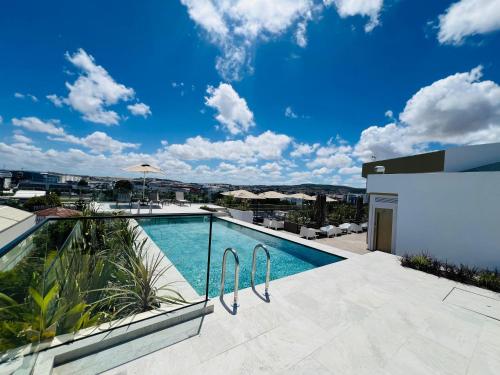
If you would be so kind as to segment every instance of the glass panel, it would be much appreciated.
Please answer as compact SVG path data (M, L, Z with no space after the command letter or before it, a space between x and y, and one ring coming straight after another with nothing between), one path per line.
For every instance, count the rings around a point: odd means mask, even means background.
M199 215L194 218L199 221L198 231L186 233L198 243L197 268L191 271L197 275L196 286L191 284L192 280L177 269L175 260L190 257L191 242L178 243L175 248L165 247L162 241L169 237L168 225L178 230L183 217L94 217L48 220L30 235L20 239L15 247L0 252L0 319L0 364L6 357L25 355L71 341L86 338L104 331L134 324L161 316L169 317L168 313L207 301L207 282L210 230L210 215ZM150 229L154 232L153 236L148 235Z

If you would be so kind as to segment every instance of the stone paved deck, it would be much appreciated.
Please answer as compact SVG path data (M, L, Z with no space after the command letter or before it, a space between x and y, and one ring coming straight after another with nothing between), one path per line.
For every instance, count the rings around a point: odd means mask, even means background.
M454 374L498 374L500 367L500 321L442 300L456 287L500 300L499 294L463 285L400 266L397 258L387 254L375 252L362 256L358 256L330 265L271 282L271 303L260 300L249 288L240 292L240 308L237 315L230 315L217 300L214 313L205 317L198 335L110 370L106 374L141 374L150 373L173 374L358 374ZM95 358L88 357L90 367ZM230 302L230 294L225 299Z

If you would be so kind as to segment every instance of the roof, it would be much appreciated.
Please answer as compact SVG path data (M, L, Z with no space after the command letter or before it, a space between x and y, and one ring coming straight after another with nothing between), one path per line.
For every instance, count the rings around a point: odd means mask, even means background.
M39 217L59 217L64 218L77 216L82 215L80 211L70 209L61 207L52 207L54 208L49 208L37 211L34 213Z
M15 208L8 206L0 206L0 232L1 232L25 220L33 215L32 213Z
M44 196L46 195L46 191L28 190L19 190L14 194L13 198L29 199L30 198L40 196Z
M387 174L412 173L423 173L440 172L444 171L445 159L445 151L437 151L415 155L383 160L364 163L362 167L362 176L367 178L367 175L376 173L374 168L378 166L383 166L385 169L384 173Z

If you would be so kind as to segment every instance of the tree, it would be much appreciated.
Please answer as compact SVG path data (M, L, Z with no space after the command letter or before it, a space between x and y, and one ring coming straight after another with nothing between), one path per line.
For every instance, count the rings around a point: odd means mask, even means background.
M81 188L88 187L88 182L84 179L82 178L77 184L78 187Z
M133 186L131 182L128 180L120 180L115 183L114 189L123 192L129 192L133 190Z

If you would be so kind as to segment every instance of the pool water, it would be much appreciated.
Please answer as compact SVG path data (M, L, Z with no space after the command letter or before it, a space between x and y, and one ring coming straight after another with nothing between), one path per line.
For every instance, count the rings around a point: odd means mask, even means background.
M240 263L239 288L243 289L251 286L252 253L255 246L260 243L265 245L270 252L271 262L271 280L277 279L339 261L343 258L316 250L311 248L226 221L214 218L212 232L211 262L209 282L209 297L219 296L223 252L226 248L231 247L237 250ZM171 217L163 218L139 219L138 221L145 231L170 260L199 295L205 295L209 234L209 217ZM234 289L234 257L228 253L225 288L226 294ZM257 259L256 284L264 283L265 279L266 257L263 251L259 249Z

